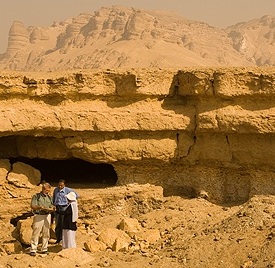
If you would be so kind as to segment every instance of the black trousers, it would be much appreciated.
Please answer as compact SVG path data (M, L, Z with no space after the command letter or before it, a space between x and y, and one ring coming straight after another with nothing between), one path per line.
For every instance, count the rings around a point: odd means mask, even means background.
M55 233L57 241L58 242L60 242L62 239L62 232L64 217L64 213L61 213L67 208L65 207L57 207L57 209L55 213Z

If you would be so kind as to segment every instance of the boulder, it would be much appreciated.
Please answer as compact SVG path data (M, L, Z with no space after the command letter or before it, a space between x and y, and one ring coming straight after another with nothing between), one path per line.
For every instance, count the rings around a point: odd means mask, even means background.
M0 159L0 185L3 185L6 181L7 183L6 177L7 179L8 172L10 171L11 167L11 165L8 159Z
M112 250L117 252L120 251L128 251L129 245L129 240L128 238L123 236L118 236L120 237L117 237L113 245Z
M69 249L64 249L57 254L53 259L53 266L60 267L75 267L77 266L72 266L68 264L75 263L78 267L93 261L94 259L89 253L80 248L67 248ZM47 266L50 267L52 266Z
M17 223L16 229L17 229L19 235L19 239L21 243L26 245L30 245L30 243L32 235L32 229L33 217L22 220L19 220ZM50 238L52 239L56 239L56 237L54 229L54 225L52 225L50 229Z
M137 219L133 218L124 218L120 223L118 226L118 229L125 231L130 237L133 237L137 232L141 230L141 226L138 221Z
M17 227L16 227L18 231L19 235L19 239L21 243L26 245L30 245L31 238L32 234L32 228L33 218L29 218L24 220L19 220L17 223Z
M115 228L107 228L102 230L97 239L97 240L102 242L108 246L106 247L113 249L114 243L115 243L117 238L118 238L122 241L128 241L129 244L131 240L131 239L126 233L122 231Z
M22 253L23 249L21 243L19 241L15 240L15 241L4 242L2 245L2 246L6 253L10 255L10 254L21 253Z
M105 251L107 248L106 244L103 243L103 242L93 239L89 240L89 241L84 243L84 246L85 250L86 250L90 252L94 252Z
M33 188L40 183L41 179L41 175L40 171L32 167L31 166L21 162L17 162L12 165L12 171L9 173L7 178L8 182L16 186L16 187L25 188Z

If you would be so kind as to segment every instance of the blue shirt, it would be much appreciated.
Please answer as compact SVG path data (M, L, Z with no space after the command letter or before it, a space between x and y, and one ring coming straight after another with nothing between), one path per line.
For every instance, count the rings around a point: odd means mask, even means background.
M75 191L68 187L64 187L63 189L59 190L59 189L57 186L54 190L53 195L53 201L54 205L59 205L63 206L68 205L68 201L66 197L64 196L71 192L75 192L76 196L77 199L79 196Z

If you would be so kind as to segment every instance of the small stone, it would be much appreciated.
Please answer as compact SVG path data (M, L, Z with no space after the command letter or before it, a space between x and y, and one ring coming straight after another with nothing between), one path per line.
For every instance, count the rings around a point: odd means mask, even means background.
M246 262L240 267L243 268L252 268L253 267L253 263L251 260Z
M144 228L146 228L147 224L144 220L142 223L141 221L141 226Z

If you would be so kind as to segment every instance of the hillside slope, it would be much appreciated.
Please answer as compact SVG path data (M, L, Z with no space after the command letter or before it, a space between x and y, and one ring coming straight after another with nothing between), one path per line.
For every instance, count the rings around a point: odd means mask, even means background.
M76 17L54 24L49 27L26 27L20 22L14 22L10 29L8 47L6 52L0 56L0 68L16 70L38 70L42 71L55 70L101 68L127 68L132 67L136 68L159 67L163 68L172 67L178 68L188 66L241 66L274 64L273 55L274 45L274 18L268 17L260 19L261 23L252 22L259 28L246 38L246 47L255 49L243 49L241 36L246 36L247 28L251 33L249 22L235 25L224 30L210 26L202 22L188 20L176 14L163 11L138 10L131 8L114 6L101 8L93 14L83 13ZM268 39L269 45L263 45L262 38Z
M246 22L239 23L233 26L227 27L226 31L228 35L232 40L232 45L239 53L243 55L248 59L252 60L255 64L259 66L266 65L275 66L275 18L267 15L259 19L256 19Z

